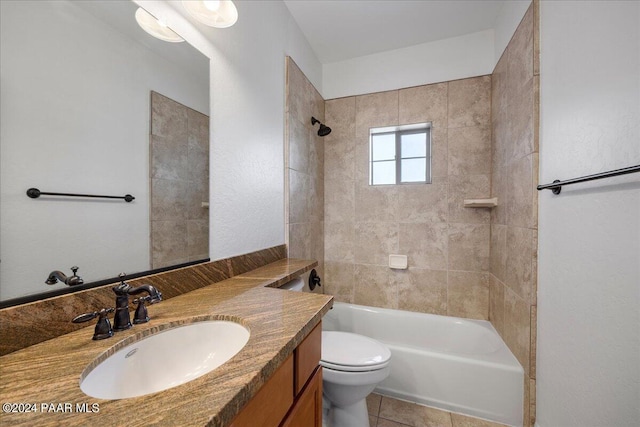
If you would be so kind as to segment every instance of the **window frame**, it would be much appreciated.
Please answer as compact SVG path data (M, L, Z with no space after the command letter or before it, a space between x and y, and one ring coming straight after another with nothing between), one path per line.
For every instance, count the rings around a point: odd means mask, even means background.
M369 186L396 185L427 184L432 183L432 147L431 134L432 126L431 122L400 126L377 128L370 128L369 133ZM402 136L416 134L425 133L425 138L426 152L424 157L420 156L416 157L402 157ZM374 148L373 137L382 135L395 135L395 152L394 159L377 160L373 160ZM421 159L425 159L425 181L414 181L402 182L402 160ZM394 162L395 168L395 183L391 184L373 184L373 169L374 163L382 163L384 162Z

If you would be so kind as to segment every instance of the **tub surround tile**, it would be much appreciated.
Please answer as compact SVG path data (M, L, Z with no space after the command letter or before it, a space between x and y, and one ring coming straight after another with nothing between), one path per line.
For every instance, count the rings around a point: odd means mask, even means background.
M397 217L400 222L446 222L448 217L448 183L434 183L432 184L425 184L405 185L398 187L398 199L399 207Z
M335 261L354 262L355 226L353 222L328 222L325 226L324 241L325 239L325 248L324 257L325 261Z
M363 185L365 186L356 185L355 192L355 211L356 221L369 222L381 222L396 221L398 217L398 188L395 186L375 186Z
M448 175L448 129L445 127L438 124L434 124L431 129L431 134L432 164L431 166L432 182L435 182L444 178L445 180Z
M427 122L431 122L447 128L448 82L413 87L399 90L399 125Z
M448 290L447 313L449 316L460 317L484 320L488 320L489 314L489 273L450 271L448 275Z
M531 306L530 329L530 338L529 373L529 377L535 380L536 376L536 365L537 343L537 306Z
M368 136L370 127L378 127L394 125L398 125L398 90L389 91L357 96L355 97L356 105L356 137Z
M451 413L429 407L416 404L383 396L381 402L379 420L388 420L415 427L452 427Z
M481 76L472 78L457 80L449 82L448 105L448 128L452 128L489 125L491 118L490 102L491 90L491 76Z
M464 207L464 199L474 198L487 198L491 193L491 179L489 175L471 175L469 176L449 176L448 180L449 184L449 194L448 198L449 212L449 217L448 219L450 223L470 223L489 224L491 214L489 209L484 209L468 208Z
M506 273L507 251L506 244L507 246L507 226L493 223L491 225L490 262L490 271L499 281L504 282Z
M489 298L489 319L495 328L502 337L504 337L504 301L505 285L498 280L492 273L489 280L489 292L490 290Z
M385 308L398 309L397 292L397 286L389 286L392 282L390 268L383 266L356 264L354 268L354 304Z
M151 90L151 107L152 111L151 130L151 134L157 136L174 138L177 140L182 140L186 142L188 139L188 128L187 107L171 99Z
M399 423L385 419L381 418L377 418L377 424L374 425L377 427L406 427L409 425Z
M408 255L408 262L410 267L433 269L434 270L447 270L448 238L448 227L446 223L422 223L424 224L401 223L399 226L399 253Z
M146 335L149 331L162 325L176 325L192 322L197 318L236 319L251 329L250 341L237 355L211 373L178 387L154 394L153 398L112 400L88 399L100 403L100 422L109 425L200 425L221 426L228 425L237 413L256 393L330 308L331 298L327 296L263 288L273 283L271 279L235 277L165 301L150 308L151 322L119 333L116 340L91 341L93 326L85 327L62 337L3 356L0 365L0 393L12 401L63 402L87 402L87 396L79 389L78 380L84 367L128 337ZM0 414L0 423L4 425L51 425L86 426L86 418L73 413L30 413L26 414Z
M489 271L490 233L490 225L486 224L449 224L448 229L448 245L449 249L448 264L449 270L468 271Z
M150 135L152 149L150 155L150 166L151 178L157 179L176 180L185 180L189 179L188 141L185 139L181 141L174 141L173 138L165 136Z
M509 203L507 206L507 224L511 226L518 227L534 228L537 227L537 216L534 210L534 194L538 192L534 187L533 183L537 181L537 177L533 176L534 169L532 156L528 155L511 163L509 167L508 176L508 183Z
M328 176L325 182L325 188L324 201L325 199L324 216L326 222L342 222L355 221L355 181L346 181L334 180Z
M451 175L489 175L491 172L491 129L489 125L458 128L451 128L448 132L448 173Z
M392 272L392 281L396 284L398 291L398 308L402 310L443 315L447 315L447 271L443 270L434 270L411 268L407 270L400 270Z
M392 223L380 222L370 223L362 222L355 225L354 259L356 263L365 264L388 265L388 254L398 253L398 242L399 228L397 223Z
M507 256L505 276L505 284L529 304L531 300L533 273L533 259L535 250L533 245L535 230L524 228L512 227L508 227L507 232Z
M536 406L537 402L536 397L536 379L529 379L529 416L528 420L530 426L534 426L536 421Z
M526 376L528 377L530 370L530 343L531 337L530 332L531 312L530 305L507 287L505 290L505 301L504 332L503 339L523 367Z
M309 122L305 122L303 123L293 117L288 121L289 131L289 145L288 168L301 172L305 172L309 170L310 164L310 147L312 144L312 130Z
M324 290L324 294L333 295L336 301L348 303L354 303L355 275L355 264L351 263L341 262L325 261L325 277L323 282Z
M164 221L151 221L151 241L152 257L151 261L153 269L184 263L188 261L188 230L186 221L172 220Z

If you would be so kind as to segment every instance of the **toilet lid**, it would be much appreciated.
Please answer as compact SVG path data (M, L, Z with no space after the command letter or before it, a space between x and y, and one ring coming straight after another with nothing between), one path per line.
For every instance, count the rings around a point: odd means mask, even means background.
M334 331L322 331L322 348L320 365L332 369L344 371L368 371L381 369L388 365L391 354L389 349L383 344L371 338L353 333Z

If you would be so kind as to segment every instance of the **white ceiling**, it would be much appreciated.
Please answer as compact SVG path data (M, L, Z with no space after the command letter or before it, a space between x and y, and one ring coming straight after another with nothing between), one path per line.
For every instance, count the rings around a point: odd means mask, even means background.
M494 28L498 14L503 3L508 0L321 0L283 0L309 42L320 62L324 64L366 55L463 35Z

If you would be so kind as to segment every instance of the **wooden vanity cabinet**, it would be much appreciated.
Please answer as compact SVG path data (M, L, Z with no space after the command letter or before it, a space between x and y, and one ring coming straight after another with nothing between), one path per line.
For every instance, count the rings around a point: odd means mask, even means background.
M321 322L311 331L283 364L236 417L230 427L322 427L322 369L319 365L321 353Z

